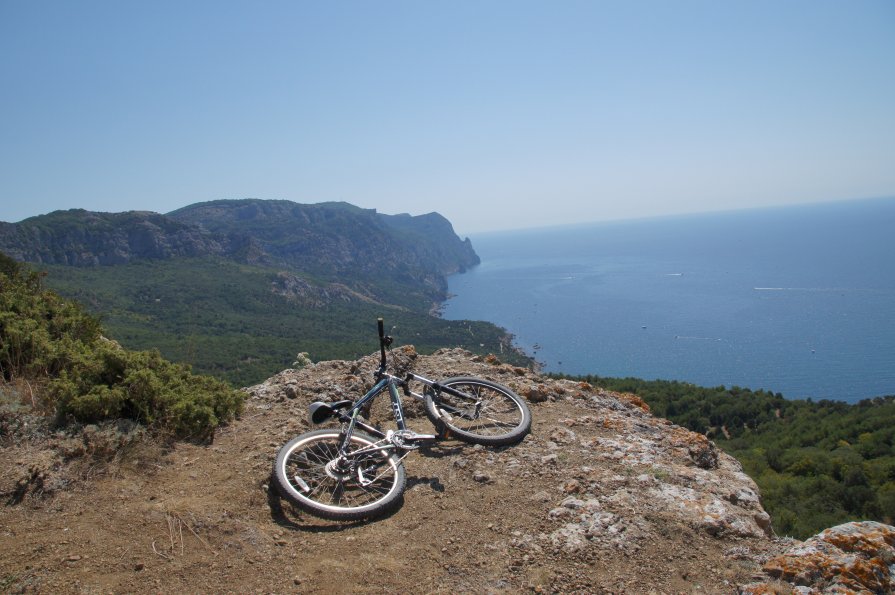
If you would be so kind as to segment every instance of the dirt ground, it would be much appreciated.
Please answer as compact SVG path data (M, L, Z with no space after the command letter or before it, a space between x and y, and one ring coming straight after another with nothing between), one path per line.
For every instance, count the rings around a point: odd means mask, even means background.
M736 593L737 586L763 577L759 564L782 546L773 538L707 531L685 517L662 510L636 508L636 488L644 472L622 458L596 457L597 440L617 435L609 423L576 425L577 439L567 447L551 436L572 426L570 419L606 418L608 414L588 399L551 398L532 404L533 432L519 445L492 450L449 440L406 457L408 488L401 506L384 519L346 524L323 521L296 510L277 496L270 483L271 466L279 446L307 428L306 405L321 394L284 395L287 384L280 383L250 399L240 420L219 431L211 445L180 444L163 455L134 452L110 466L80 465L77 480L49 494L5 494L0 514L0 593L511 593L515 592L648 593ZM627 536L570 545L555 539L564 524L556 511L570 494L602 502L605 510L627 520ZM0 448L0 469L21 469L45 451L37 442ZM320 394L337 385L350 388L359 378L356 368L335 366L316 379ZM425 417L410 418L410 426L424 432L432 429ZM430 368L458 366L432 360ZM633 494L628 501L616 498L620 490ZM538 380L520 373L518 383Z

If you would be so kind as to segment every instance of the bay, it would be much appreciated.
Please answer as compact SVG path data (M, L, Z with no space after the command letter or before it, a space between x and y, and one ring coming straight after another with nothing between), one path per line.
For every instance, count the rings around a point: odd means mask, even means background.
M781 392L788 398L836 399L850 402L895 392L895 199L878 199L625 221L472 235L471 240L483 263L448 280L451 297L442 309L446 319L483 319L504 327L515 335L517 345L540 361L547 372L686 381L705 386L737 386Z

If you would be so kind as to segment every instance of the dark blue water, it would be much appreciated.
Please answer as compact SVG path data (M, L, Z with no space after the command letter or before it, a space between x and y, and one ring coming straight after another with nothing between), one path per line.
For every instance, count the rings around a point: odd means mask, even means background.
M513 332L518 346L535 356L549 372L682 380L705 386L737 386L781 392L788 398L830 398L850 401L895 393L895 199L756 210L475 235L471 238L483 264L448 281L452 297L445 306L444 318L489 320Z

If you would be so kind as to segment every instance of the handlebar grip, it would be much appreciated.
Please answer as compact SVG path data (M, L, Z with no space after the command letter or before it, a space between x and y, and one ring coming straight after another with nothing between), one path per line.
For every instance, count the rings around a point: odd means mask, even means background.
M383 317L382 319L381 317L377 319L378 331L379 338L382 339L384 338L384 324Z

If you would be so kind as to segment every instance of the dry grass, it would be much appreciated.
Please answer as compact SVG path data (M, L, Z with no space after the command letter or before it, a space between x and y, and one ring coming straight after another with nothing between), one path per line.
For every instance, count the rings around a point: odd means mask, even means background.
M184 537L184 528L187 529L188 534L192 534L198 542L217 557L217 553L206 540L202 538L188 522L184 520L180 514L175 512L168 512L165 516L166 533L153 539L151 543L152 551L159 557L170 560L178 556L182 557L185 553L186 543Z

